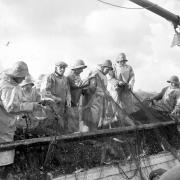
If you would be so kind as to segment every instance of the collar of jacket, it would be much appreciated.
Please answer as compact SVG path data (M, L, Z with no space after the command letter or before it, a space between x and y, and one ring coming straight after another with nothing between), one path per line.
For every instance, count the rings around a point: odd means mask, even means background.
M102 74L104 75L100 67L97 67L97 71L98 71Z

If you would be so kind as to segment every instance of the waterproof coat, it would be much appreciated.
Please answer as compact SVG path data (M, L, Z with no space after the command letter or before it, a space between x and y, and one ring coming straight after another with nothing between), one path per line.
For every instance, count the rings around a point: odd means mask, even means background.
M37 126L40 119L45 118L45 113L43 112L43 108L42 110L38 109L38 110L36 109L32 112L28 112L24 113L21 115L17 116L17 120L16 125L21 128L35 128ZM33 87L31 92L28 93L23 90L25 89L21 89L20 94L20 100L22 103L29 102L40 102L41 98L41 97L36 88L34 87ZM25 117L26 119L22 118Z
M108 102L105 91L108 93L107 88L107 79L105 75L99 70L95 70L97 71L91 73L91 76L94 78L91 78L90 83L88 90L88 95L84 104L83 117L83 119L86 125L89 127L90 131L96 130L99 128L97 127L102 127L104 120L105 122L106 114L106 110L108 103Z
M132 67L131 66L126 64L122 66L118 64L115 64L113 68L114 69L115 77L120 82L124 82L131 86L133 88L135 81L135 75ZM122 87L119 91L119 100L121 108L123 109L129 114L133 112L134 112L133 96L132 95L128 89L127 87Z
M11 78L7 75L3 74L0 79L0 143L9 142L13 141L14 139L14 135L16 128L15 124L16 118L15 116L19 113L26 112L32 112L33 110L33 103L27 102L22 103L20 100L20 96L19 92L21 91L21 87ZM7 165L13 163L14 159L14 150L10 150L12 151L0 152L0 166Z
M66 103L71 101L71 97L69 83L66 77L64 76L62 76L62 77L55 73L51 73L47 78L45 90L46 92L45 96L50 98L55 99L56 97L61 98L61 102L56 106L56 112L59 114L63 114L65 109Z
M119 82L118 80L113 77L109 76L107 77L108 81L107 86L107 91L108 89L109 93L112 97L113 98L108 101L107 114L108 118L109 116L109 121L113 127L125 126L134 125L133 121L128 117L125 111L121 108L120 103L120 94L121 90L118 84Z
M64 133L65 130L66 132L67 120L67 111L66 104L70 102L71 102L71 97L69 83L66 77L64 76L59 76L58 74L54 73L53 73L48 76L45 82L45 90L41 92L45 93L43 95L43 96L48 97L54 99L56 103L54 103L51 107L47 107L46 109L46 113L48 121L45 124L46 128L47 126L53 129L53 131L55 131L59 133ZM56 101L56 97L62 100L59 102ZM58 119L58 121L55 120Z
M89 81L88 80L84 80L84 82L80 77L80 75L76 75L73 70L72 72L71 70L71 73L67 76L69 83L70 87L71 97L72 106L77 106L79 105L80 97L82 93L82 89L88 86L89 85Z
M159 110L164 111L171 112L177 107L175 106L180 106L180 100L179 102L180 96L180 89L179 87L175 87L170 86L163 88L162 91L155 96L154 95L153 100L154 100L158 101L155 103L153 107Z
M120 100L119 93L119 89L118 85L119 81L116 79L112 77L107 76L109 77L106 79L108 79L107 83L108 81L107 85L107 89L114 100L116 102L119 104L120 103L119 100Z

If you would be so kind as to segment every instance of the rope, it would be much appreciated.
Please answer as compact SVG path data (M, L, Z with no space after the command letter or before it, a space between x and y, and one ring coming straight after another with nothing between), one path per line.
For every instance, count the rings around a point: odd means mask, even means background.
M55 145L57 141L56 138L57 140L58 130L58 125L59 127L58 122L59 116L55 110L54 110L53 106L49 105L49 106L55 115L55 119L54 119L56 123L55 134L54 138L52 138L52 140L49 144L47 153L46 154L45 160L43 164L43 166L47 166L46 165L49 159L49 157L54 151L54 145Z
M110 3L111 2L107 2L102 0L96 0L104 4L112 6L118 8L126 9L133 10L138 10L145 9L149 9L153 7L158 6L156 4L142 8L132 8L118 5Z

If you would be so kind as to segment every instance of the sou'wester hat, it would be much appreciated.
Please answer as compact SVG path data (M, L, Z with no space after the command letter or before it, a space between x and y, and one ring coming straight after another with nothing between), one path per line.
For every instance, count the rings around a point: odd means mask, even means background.
M78 69L83 69L87 68L87 67L84 62L83 60L77 60L71 69L73 70Z
M63 61L57 61L56 63L55 61L55 66L59 66L64 67L65 67L65 68L69 65Z
M107 67L112 70L113 69L111 60L107 59L109 60L106 60L102 63L98 65L101 67Z
M18 61L14 63L12 67L12 68L9 69L5 71L5 75L6 74L13 77L25 77L29 75L29 72L28 67L26 63L22 61Z
M25 80L22 81L20 85L22 87L26 85L31 84L33 87L34 85L34 83L31 77L29 76L28 75L25 79Z
M166 82L170 83L174 83L179 84L179 78L177 76L173 75L174 76L171 76L169 80Z
M126 54L125 53L121 53L117 56L116 61L128 61L126 57Z

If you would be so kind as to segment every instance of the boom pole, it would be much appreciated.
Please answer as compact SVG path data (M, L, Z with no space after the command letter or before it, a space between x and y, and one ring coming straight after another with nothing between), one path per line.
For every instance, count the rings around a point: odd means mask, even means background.
M170 21L174 24L175 28L179 25L180 25L180 18L179 16L174 14L167 10L159 6L158 5L151 2L147 0L128 0L150 11L164 18L169 21Z

